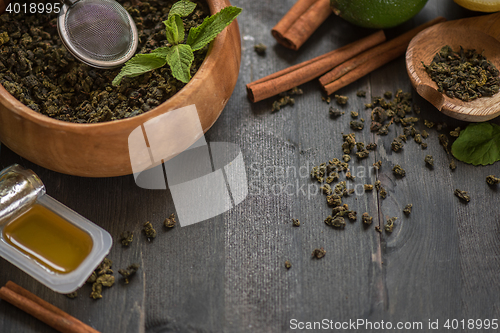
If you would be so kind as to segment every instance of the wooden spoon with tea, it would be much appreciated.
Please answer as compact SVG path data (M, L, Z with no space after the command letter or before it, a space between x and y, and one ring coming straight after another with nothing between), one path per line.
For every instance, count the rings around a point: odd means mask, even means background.
M444 46L448 45L456 52L461 46L465 49L475 49L479 54L484 50L485 58L491 62L500 70L500 11L499 13L439 23L426 29L413 38L408 47L406 55L407 70L413 86L419 94L446 115L462 120L473 122L482 122L500 116L500 92L491 97L483 97L467 102L455 98L451 98L438 91L436 83L432 80L423 67L422 62L429 65L437 52Z

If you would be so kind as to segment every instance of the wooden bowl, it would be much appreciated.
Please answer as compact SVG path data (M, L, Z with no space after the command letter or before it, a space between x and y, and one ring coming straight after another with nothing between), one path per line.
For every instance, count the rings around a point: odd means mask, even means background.
M440 51L443 46L448 45L456 52L461 46L465 49L474 49L479 53L484 52L485 57L494 64L496 68L500 69L500 13L485 15L440 23L426 29L413 38L408 47L406 54L406 62L408 75L413 86L419 94L443 113L454 118L470 122L482 122L500 116L500 92L491 97L483 97L467 102L455 98L451 98L438 91L438 86L427 73L422 63L429 65L432 61L436 53Z
M237 81L240 66L241 46L239 29L236 20L215 38L212 43L205 60L195 75L188 84L171 98L157 107L141 115L127 119L95 124L76 124L53 119L38 113L25 106L11 95L0 84L0 141L13 151L32 162L51 170L67 174L88 177L108 177L132 174L128 139L131 132L153 118L185 106L195 104L204 134L213 125L223 110L233 91ZM190 146L203 135L199 132L174 137L168 144L171 151L179 153ZM229 0L206 0L212 14L230 5ZM4 11L9 0L0 0L0 14ZM166 123L164 131L175 130Z

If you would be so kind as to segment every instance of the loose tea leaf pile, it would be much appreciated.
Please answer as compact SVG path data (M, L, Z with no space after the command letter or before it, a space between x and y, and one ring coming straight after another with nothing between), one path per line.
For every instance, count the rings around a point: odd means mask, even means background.
M186 84L173 78L170 68L165 67L134 78L126 78L119 87L112 86L111 82L120 70L104 70L93 68L74 59L62 44L57 31L57 14L24 14L4 13L0 18L0 29L3 33L0 37L0 82L9 93L31 109L56 119L79 123L95 123L132 117L148 111L171 97ZM140 42L138 48L138 53L148 53L154 49L168 45L163 21L167 20L169 10L175 0L146 0L133 4L124 0L118 0L128 11L136 23ZM206 3L196 0L197 5L195 10L188 16L182 19L186 30L201 24L209 12ZM204 60L208 47L195 52L190 74L194 75Z
M345 229L347 220L354 222L357 218L357 212L349 208L347 204L343 202L343 198L349 197L354 191L347 182L355 183L356 178L350 168L351 155L356 154L358 163L363 158L369 157L370 152L377 149L377 144L357 141L355 132L342 135L343 139L341 149L343 154L341 159L335 158L312 168L310 177L321 184L320 189L325 196L328 206L333 207L331 214L323 221L329 226L340 229ZM413 141L423 149L427 148L426 140L429 136L428 131L416 129L418 121L429 128L435 128L439 131L446 129L447 125L443 123L436 124L427 120L421 120L417 117L411 115L412 111L420 115L420 109L411 103L411 93L405 93L401 90L397 90L395 94L387 91L383 97L373 97L371 103L364 104L366 108L371 109L371 120L370 131L380 135L387 135L392 131L390 126L395 125L401 126L403 133L393 139L391 146L392 152L401 153L407 143ZM388 193L379 179L372 184L362 184L364 191L371 191L375 188L381 200L387 198ZM443 146L446 153L450 156L449 145L449 137L442 132L439 136L439 143ZM405 177L406 173L402 165L396 164L392 169L394 176L398 179ZM389 233L393 231L397 217L389 218L383 229ZM371 224L373 219L367 211L361 215L361 220L367 225ZM432 155L427 155L424 159L426 165L431 169L434 162ZM336 118L344 112L330 107L330 114ZM407 204L402 211L407 216L411 215L412 204ZM382 161L373 162L373 171L379 171L382 167ZM359 117L359 113L351 110L351 117ZM335 185L331 184L338 181L343 173L346 180L340 181ZM375 225L375 231L382 232L381 226ZM450 168L456 168L453 158L450 164ZM360 92L358 97L366 97L366 93ZM348 99L341 99L340 106L344 102ZM460 129L452 131L459 133ZM351 129L353 124L351 120Z
M453 51L450 46L444 46L435 56L430 65L423 64L426 71L432 79L437 85L439 91L452 98L457 98L467 102L485 96L492 96L498 92L500 83L499 72L491 62L487 60L483 53L479 54L476 50L472 49L464 50L461 46L458 52Z

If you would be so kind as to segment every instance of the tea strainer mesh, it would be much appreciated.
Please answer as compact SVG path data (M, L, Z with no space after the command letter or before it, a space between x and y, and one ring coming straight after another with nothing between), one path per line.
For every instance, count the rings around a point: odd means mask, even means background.
M120 4L113 0L64 0L64 5L59 14L58 21L58 31L65 46L76 58L89 65L100 68L111 68L119 66L124 63L134 55L138 42L138 33L134 22L128 13Z

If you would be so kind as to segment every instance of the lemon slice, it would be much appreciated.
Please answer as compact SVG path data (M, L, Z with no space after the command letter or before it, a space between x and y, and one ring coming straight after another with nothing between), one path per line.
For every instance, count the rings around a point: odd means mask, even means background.
M426 4L428 0L330 0L330 4L332 9L335 14L354 24L364 27L380 29L394 27L408 20L419 12Z
M500 11L500 0L454 0L457 4L465 8L473 11L488 12L493 12Z

